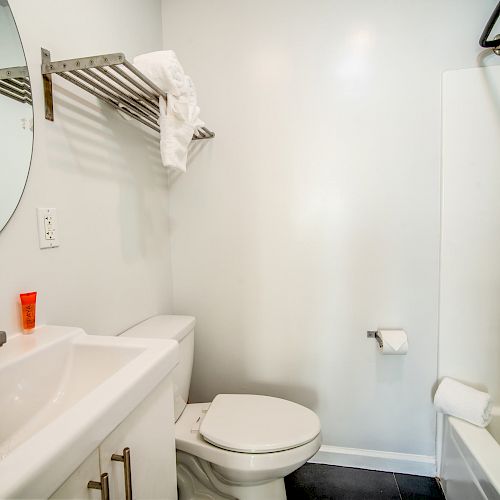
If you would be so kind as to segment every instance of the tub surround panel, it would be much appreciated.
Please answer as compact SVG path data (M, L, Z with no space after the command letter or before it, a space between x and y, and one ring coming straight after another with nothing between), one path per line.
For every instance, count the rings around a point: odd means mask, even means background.
M500 146L498 139L500 132L500 66L446 72L443 77L443 187L439 362L439 375L454 377L477 388L490 392L496 404L500 404L500 263L500 172Z

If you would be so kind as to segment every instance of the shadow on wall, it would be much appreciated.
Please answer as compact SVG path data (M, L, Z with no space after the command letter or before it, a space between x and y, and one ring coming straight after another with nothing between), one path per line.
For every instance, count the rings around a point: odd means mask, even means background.
M309 387L296 385L276 384L270 384L258 382L251 384L250 388L247 384L242 384L240 393L249 394L263 394L269 396L285 399L305 406L309 408L316 408L318 405L318 395L316 391Z
M488 70L489 65L485 64L487 58L492 57L499 58L491 49L488 49L483 51L478 55L477 60L477 64L485 70L481 73L484 78L485 88L487 94L491 96L491 100L492 104L497 110L496 117L500 124L500 90L496 84L492 80L489 75Z
M78 166L80 171L116 182L117 178L126 181L132 180L130 173L141 173L145 171L144 166L148 164L148 171L156 174L153 180L149 174L150 183L167 185L165 173L160 163L159 148L159 135L139 126L134 122L120 118L114 109L85 99L65 88L54 84L54 92L57 96L55 115L55 123L59 129L52 134L51 143L60 143L58 148L54 147L50 150L51 155L63 153L69 147L74 148L76 161L73 166ZM62 163L65 169L72 166L66 161ZM140 161L130 162L131 154ZM120 169L124 164L130 164L128 169Z
M202 140L204 139L200 140L191 141L188 151L187 166L187 171L196 164L196 160L199 155L201 151L208 147L209 144L213 144L214 141L211 139ZM168 175L169 187L174 185L185 173L181 171L170 169ZM210 164L210 157L204 157L208 164Z
M118 213L122 255L128 259L134 259L143 255L154 255L158 253L148 236L163 228L154 228L155 214L155 204L150 199L151 190L158 192L162 189L167 197L167 173L160 163L158 134L135 124L136 122L120 118L114 109L83 98L64 87L54 85L56 95L55 126L50 129L50 142L52 146L48 152L51 165L69 175L74 177L72 182L82 182L81 189L85 190L86 182L103 181L116 187L116 205L114 209ZM95 198L94 202L99 202L99 191L104 187L100 183L92 188Z
M238 384L237 390L231 391L226 391L227 393L250 394L264 395L283 399L297 403L311 409L317 408L319 401L317 391L309 387L297 385L277 384L272 384L256 382L254 383L248 383ZM202 398L208 401L212 401L216 395L225 392L217 391L208 398ZM189 403L206 402L197 400L201 398L190 398Z

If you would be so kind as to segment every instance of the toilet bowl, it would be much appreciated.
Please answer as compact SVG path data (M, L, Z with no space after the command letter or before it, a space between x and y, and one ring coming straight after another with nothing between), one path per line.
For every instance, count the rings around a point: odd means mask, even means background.
M193 360L195 319L191 317L162 315L153 317L126 331L121 335L148 338L171 338L179 341L180 361L174 372L175 414L175 427L177 458L177 476L179 500L207 499L274 500L286 499L284 477L301 466L318 451L321 444L320 423L316 414L303 406L283 399L266 396L242 394L218 394L211 403L187 403Z

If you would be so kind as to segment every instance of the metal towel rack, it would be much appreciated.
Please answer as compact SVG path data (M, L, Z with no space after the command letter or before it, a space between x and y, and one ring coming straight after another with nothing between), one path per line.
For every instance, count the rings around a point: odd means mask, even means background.
M107 103L125 115L136 120L159 133L158 119L160 114L158 102L159 98L169 99L166 94L127 60L123 53L113 53L75 59L56 61L51 61L50 52L42 47L42 73L44 89L45 109L45 118L54 121L53 102L52 75L56 74ZM193 134L193 140L213 138L216 134L205 127L201 127Z
M19 66L21 67L0 68L0 94L1 94L18 101L24 103L32 104L32 96L28 70L26 66Z
M481 35L479 42L482 47L488 48L492 48L494 52L498 55L500 55L500 35L495 36L493 40L487 40L496 22L500 15L500 3L499 1L492 14L489 19Z

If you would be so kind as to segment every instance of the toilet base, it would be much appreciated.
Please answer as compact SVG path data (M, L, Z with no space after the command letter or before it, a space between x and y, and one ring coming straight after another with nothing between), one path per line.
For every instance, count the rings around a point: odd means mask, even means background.
M211 463L178 450L177 455L177 477L179 500L275 500L286 500L286 492L283 477L271 481L259 483L231 483L223 479L212 467Z

